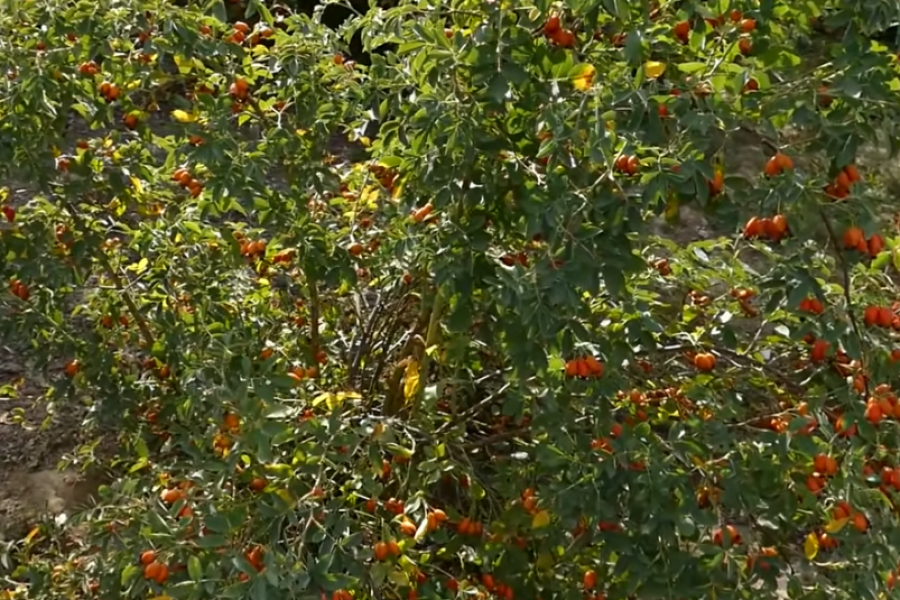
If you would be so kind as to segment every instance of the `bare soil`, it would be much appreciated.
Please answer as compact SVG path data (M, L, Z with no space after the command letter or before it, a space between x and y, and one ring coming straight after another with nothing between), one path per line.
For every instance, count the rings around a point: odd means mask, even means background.
M73 468L57 469L61 459L84 441L82 423L84 413L79 408L64 404L53 414L48 414L46 402L42 402L42 387L13 349L8 346L0 346L0 386L11 385L18 387L15 397L0 397L0 540L18 539L45 516L71 512L88 502L104 479L97 474L84 474Z

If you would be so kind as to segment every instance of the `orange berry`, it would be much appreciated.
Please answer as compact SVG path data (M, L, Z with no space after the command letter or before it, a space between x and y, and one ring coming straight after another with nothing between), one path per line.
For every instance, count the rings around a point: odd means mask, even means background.
M376 560L381 561L386 560L390 553L387 543L381 541L374 544L373 550Z
M865 418L874 425L879 424L883 418L883 413L881 408L876 401L869 401L866 406L865 413Z
M426 219L433 211L434 207L430 202L420 208L415 210L412 215L412 220L416 223L420 223Z
M867 245L868 252L870 256L874 258L882 252L885 246L883 238L879 235L875 234L868 240Z
M415 536L417 529L416 525L411 521L407 520L400 523L400 531L406 535L411 536L409 537Z
M845 249L853 249L858 248L860 244L865 238L862 229L855 227L850 227L845 232L843 236L843 244Z
M162 571L162 565L159 563L154 561L144 566L143 575L145 579L150 580L156 580L159 576Z
M65 374L69 377L74 377L79 372L81 368L81 364L79 360L73 359L66 364L64 368Z
M547 21L544 26L543 32L546 36L550 36L554 35L559 32L561 28L560 19L558 15L552 15Z
M873 326L877 324L879 320L879 316L880 312L878 307L874 306L867 306L864 312L864 321L865 325L869 326Z
M167 489L169 488L163 490L160 494L160 500L164 503L168 505L174 504L180 500L184 497L183 493L179 490L175 489Z
M716 364L716 357L710 353L699 353L694 356L693 363L698 370L704 372L708 372L713 370Z
M679 22L674 25L673 29L673 33L676 38L681 42L686 44L689 40L690 33L691 29L691 25L689 21L685 20Z
M746 239L751 239L759 237L764 231L764 225L762 220L757 217L753 217L748 220L743 229L743 237Z
M806 486L809 491L813 494L818 494L825 486L825 481L823 477L815 475L808 475L806 482Z
M740 534L734 526L730 525L726 525L725 527L716 529L713 535L713 542L718 545L723 545L724 541L724 535L727 533L729 539L732 545L740 544L742 539Z

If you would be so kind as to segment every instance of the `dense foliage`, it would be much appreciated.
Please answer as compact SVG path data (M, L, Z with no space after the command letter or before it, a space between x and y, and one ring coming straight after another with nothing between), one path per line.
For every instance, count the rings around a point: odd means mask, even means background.
M857 163L861 150L898 138L900 66L893 50L873 37L897 18L894 2L638 2L571 0L410 2L357 15L333 31L311 16L258 2L177 6L160 0L28 1L14 3L0 15L0 173L7 184L2 197L0 328L3 339L27 341L27 356L48 380L47 401L89 404L97 433L115 429L121 444L98 506L68 524L81 525L76 542L21 548L17 593L34 598L390 598L617 599L769 598L785 587L791 598L874 598L893 589L900 535L894 503L900 490L896 386L900 323L893 281L900 255L889 221L876 212L878 174ZM683 244L661 234L685 215L701 216L704 233ZM729 140L741 134L756 140L760 161L735 165ZM368 48L383 48L363 67L342 52L357 31Z

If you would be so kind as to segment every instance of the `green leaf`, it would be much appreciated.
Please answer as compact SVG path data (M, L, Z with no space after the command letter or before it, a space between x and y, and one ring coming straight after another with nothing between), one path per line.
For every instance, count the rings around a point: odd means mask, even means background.
M707 67L707 63L695 62L686 62L677 64L677 68L683 73L692 74L705 70Z
M195 556L191 556L188 560L187 567L189 576L193 581L198 582L202 580L203 576L201 564L199 559Z
M211 0L206 7L207 11L210 11L215 18L221 22L224 23L228 21L227 11L223 0Z

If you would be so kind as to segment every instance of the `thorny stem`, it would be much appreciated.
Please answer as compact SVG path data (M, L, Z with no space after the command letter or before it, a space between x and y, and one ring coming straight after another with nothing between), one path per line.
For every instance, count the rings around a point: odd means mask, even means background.
M109 260L105 253L101 250L96 256L104 269L121 295L131 315L138 327L148 348L153 348L155 341L154 337L146 321L143 317L122 279L115 270ZM79 215L75 206L70 202L66 201L65 206L71 217L82 231L87 231L86 225Z
M851 283L849 269L845 256L840 250L841 246L835 231L823 208L819 205L819 213L837 253L842 267L843 289L843 293L847 307L847 313L851 324L860 346L860 351L864 353L863 348L863 338L855 315L853 302L851 295ZM869 386L868 377L862 377L865 388L865 397L869 398ZM865 366L865 362L863 359L863 366Z
M307 519L300 536L300 542L297 551L297 555L302 563L304 559L303 555L307 537L312 525L316 523L313 510ZM320 488L324 479L324 475L326 463L325 462L324 457L323 457L313 490Z
M319 332L320 310L320 304L316 281L307 269L306 277L309 290L310 312L310 342L314 355L313 359L319 350Z

